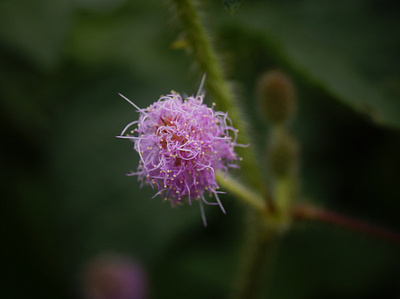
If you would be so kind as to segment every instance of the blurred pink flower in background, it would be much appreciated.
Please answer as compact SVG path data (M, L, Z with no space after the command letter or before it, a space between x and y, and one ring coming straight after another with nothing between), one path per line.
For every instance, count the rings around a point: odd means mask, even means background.
M127 256L115 254L101 254L86 263L83 272L83 294L85 299L143 299L147 298L148 291L147 288L147 276L142 266L136 261Z

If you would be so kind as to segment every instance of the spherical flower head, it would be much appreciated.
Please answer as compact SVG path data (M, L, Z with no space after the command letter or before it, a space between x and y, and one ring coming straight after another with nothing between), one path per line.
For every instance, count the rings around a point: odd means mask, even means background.
M157 193L174 206L187 202L191 204L192 200L199 201L204 223L205 221L202 202L219 205L224 213L225 213L217 194L218 185L215 176L216 171L221 170L226 172L231 167L237 167L236 161L240 159L235 152L237 130L232 127L231 121L226 113L215 111L214 106L210 107L203 103L204 95L186 97L184 100L179 93L172 92L164 96L145 109L141 109L124 97L128 101L137 108L139 114L139 120L128 124L119 137L131 139L134 143L134 149L139 153L140 161L137 171L128 175L137 175L139 180L158 189ZM216 197L216 203L210 203L205 200L205 194ZM128 131L134 125L138 126L134 130Z

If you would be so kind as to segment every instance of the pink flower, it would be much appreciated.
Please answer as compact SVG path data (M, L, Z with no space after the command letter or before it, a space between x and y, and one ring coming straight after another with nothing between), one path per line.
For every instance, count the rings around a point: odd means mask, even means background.
M199 202L204 226L206 222L202 203L213 205L219 205L222 211L226 213L217 195L223 192L217 191L218 187L215 176L217 170L227 171L229 167L238 167L235 163L239 158L234 151L236 144L237 130L233 128L227 114L213 109L214 105L210 108L203 104L204 96L200 95L183 98L177 93L171 92L145 109L140 109L125 97L120 95L135 107L140 115L138 121L134 121L126 126L119 137L130 139L135 143L134 148L139 154L140 162L136 172L132 172L127 175L137 175L139 180L158 189L156 195L160 194L165 200L169 200L174 206L179 205L186 201L191 205L193 200ZM215 197L216 203L207 202L205 198L205 193ZM126 133L134 124L136 128Z
M85 299L144 299L148 297L148 291L147 274L145 270L138 261L132 259L127 256L114 254L102 254L88 261L83 270L83 294Z

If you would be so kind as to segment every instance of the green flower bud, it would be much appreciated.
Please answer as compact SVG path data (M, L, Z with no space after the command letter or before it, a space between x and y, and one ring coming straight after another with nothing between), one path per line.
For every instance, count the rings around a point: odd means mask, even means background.
M290 78L284 73L278 70L274 70L268 72L261 77L258 83L257 90L260 109L269 122L274 125L281 125L287 123L291 116L293 115L296 108L296 93L295 88Z
M274 135L271 141L270 147L268 148L267 159L269 169L274 176L279 177L286 177L293 174L297 171L298 165L299 147L297 141L288 133L284 130L277 130Z

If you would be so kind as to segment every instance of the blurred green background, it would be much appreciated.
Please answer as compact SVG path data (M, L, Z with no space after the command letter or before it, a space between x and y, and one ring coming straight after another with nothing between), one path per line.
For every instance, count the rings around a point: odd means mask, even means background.
M244 206L228 195L220 196L228 215L213 207L206 207L209 228L203 227L198 206L173 209L158 198L151 199L155 191L148 186L140 189L136 178L124 175L137 167L138 158L130 142L114 138L127 123L138 118L134 109L116 94L120 92L143 108L172 89L189 95L196 92L201 78L190 57L180 50L173 50L171 45L179 36L170 2L159 0L0 0L0 109L1 141L0 153L1 227L0 298L81 298L82 266L100 252L114 252L128 255L142 263L148 273L151 298L227 298L233 290L242 250ZM203 5L213 37L225 62L227 73L248 116L254 146L262 160L269 128L258 112L254 91L257 79L266 70L280 68L292 76L298 88L299 102L298 114L291 127L302 146L301 191L307 200L367 221L400 231L400 2L387 0L321 1L314 0L244 1L233 15L226 11L222 2L207 0ZM303 298L400 298L400 246L323 224L299 223L284 237L265 278L265 298Z

